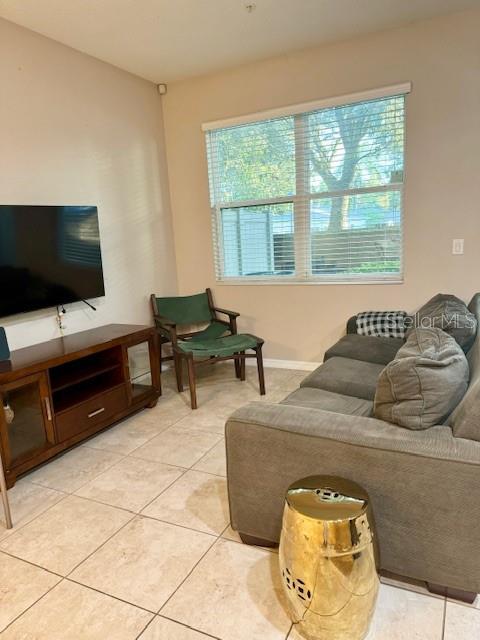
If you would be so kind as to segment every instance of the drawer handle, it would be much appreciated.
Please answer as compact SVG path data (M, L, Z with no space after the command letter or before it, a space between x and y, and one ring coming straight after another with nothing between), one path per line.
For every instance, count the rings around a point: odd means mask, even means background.
M99 409L92 412L88 414L88 418L91 418L95 416L100 414L105 411L105 408L103 407Z
M48 397L45 397L44 399L47 416L48 421L52 421L52 415L51 410L50 401Z

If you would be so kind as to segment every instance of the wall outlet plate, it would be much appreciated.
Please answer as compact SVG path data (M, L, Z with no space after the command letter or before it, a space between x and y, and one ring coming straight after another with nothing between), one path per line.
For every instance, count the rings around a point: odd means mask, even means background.
M464 239L453 239L452 246L452 254L455 255L462 255L464 252Z

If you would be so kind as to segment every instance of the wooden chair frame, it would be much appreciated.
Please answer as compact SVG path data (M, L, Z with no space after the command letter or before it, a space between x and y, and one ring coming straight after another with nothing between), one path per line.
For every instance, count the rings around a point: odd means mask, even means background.
M260 391L260 395L265 395L265 384L262 349L264 341L257 337L258 346L252 349L255 353L238 352L228 356L213 356L200 360L194 358L192 354L181 350L178 346L178 340L185 340L199 332L178 333L177 324L158 313L156 298L155 294L151 294L151 302L154 321L160 336L160 367L164 361L173 360L178 391L183 393L183 361L186 361L192 409L197 409L197 401L195 367L207 364L214 364L221 361L234 360L235 372L236 377L242 381L245 381L245 359L256 357ZM209 306L212 316L212 321L222 324L230 331L230 335L237 335L237 319L240 313L214 306L211 289L207 287L206 292ZM171 342L173 356L163 356L162 345ZM219 318L217 314L228 316L228 320Z

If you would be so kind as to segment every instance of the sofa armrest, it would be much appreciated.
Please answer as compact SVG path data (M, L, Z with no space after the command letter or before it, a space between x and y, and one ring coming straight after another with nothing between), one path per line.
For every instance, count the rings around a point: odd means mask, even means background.
M226 436L233 424L255 425L305 436L312 436L367 448L404 453L421 457L453 461L480 466L480 443L464 439L454 437L449 426L440 425L424 430L411 430L374 418L336 413L307 407L263 402L251 402L234 412L226 422Z
M357 322L356 324L357 319L357 315L354 315L348 319L346 326L346 333L349 334L356 334L357 332Z

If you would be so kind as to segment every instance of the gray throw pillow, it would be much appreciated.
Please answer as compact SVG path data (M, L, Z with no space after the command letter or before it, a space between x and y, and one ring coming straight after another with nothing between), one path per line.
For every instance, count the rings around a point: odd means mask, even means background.
M453 338L440 329L436 328L427 329L417 328L411 330L405 344L399 349L394 360L383 369L378 380L374 403L374 415L378 418L414 430L426 429L437 424L442 424L460 401L465 393L468 385L469 373L468 362L461 348Z
M465 303L454 295L446 294L437 294L424 305L419 310L415 315L415 326L423 328L431 328L435 327L441 329L450 335L455 339L466 353L471 346L475 338L477 329L477 321L475 316L468 308Z
M448 422L452 428L455 437L473 440L480 441L480 336L477 337L467 356L470 368L470 382L468 390L464 397L450 417ZM477 318L480 318L480 293L477 293L472 299L469 305L469 309L474 313Z

